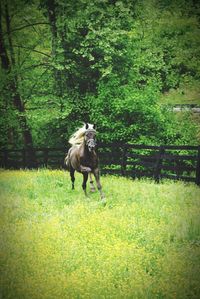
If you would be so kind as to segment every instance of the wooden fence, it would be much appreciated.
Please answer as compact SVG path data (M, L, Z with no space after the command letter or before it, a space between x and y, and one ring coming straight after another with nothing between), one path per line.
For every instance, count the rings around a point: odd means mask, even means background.
M149 177L158 182L163 178L183 180L197 183L195 184L200 185L200 146L159 146L135 145L116 143L105 144L100 142L98 145L98 152L100 163L101 173L116 174L134 178ZM9 149L0 150L0 167L8 169L33 168L43 167L58 168L62 168L64 167L63 163L67 148L35 148L33 153L27 149L7 150Z

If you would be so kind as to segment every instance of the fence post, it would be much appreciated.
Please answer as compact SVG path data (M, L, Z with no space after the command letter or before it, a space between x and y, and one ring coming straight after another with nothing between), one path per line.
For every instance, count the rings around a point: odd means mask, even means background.
M165 150L164 146L160 146L157 158L155 165L154 172L154 178L156 183L159 183L161 173L162 165L162 160Z
M198 146L197 158L196 171L196 180L195 181L198 186L200 186L200 146Z
M45 149L44 152L44 164L46 168L48 165L48 157L49 149Z
M123 146L122 149L122 155L121 168L121 172L122 176L125 176L126 174L126 163L127 159L126 154L127 154L127 150L126 146Z
M26 148L22 149L22 164L23 168L26 168L26 149L24 149Z
M4 152L4 154L3 167L6 168L8 167L8 152L5 148L3 152Z

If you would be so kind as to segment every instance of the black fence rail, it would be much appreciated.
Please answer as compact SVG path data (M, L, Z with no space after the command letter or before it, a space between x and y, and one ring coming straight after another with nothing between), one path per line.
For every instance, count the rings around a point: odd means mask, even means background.
M98 143L98 152L100 163L101 173L106 174L116 174L124 176L128 176L134 178L148 177L153 178L157 183L163 178L165 178L176 180L182 180L195 183L200 186L200 146L163 146L141 145L136 145L117 143ZM63 162L68 149L66 148L36 148L32 151L27 149L21 149L13 150L9 149L0 150L0 167L8 169L33 168L45 167L56 168L63 168L64 166Z

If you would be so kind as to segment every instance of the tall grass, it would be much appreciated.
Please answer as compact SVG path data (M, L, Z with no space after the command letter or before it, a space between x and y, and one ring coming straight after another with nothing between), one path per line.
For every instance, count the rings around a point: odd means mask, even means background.
M90 198L85 198L81 189L82 177L77 174L75 185L76 189L72 191L68 173L60 171L42 170L38 171L0 171L1 209L0 223L1 227L1 298L33 298L37 299L56 298L186 298L200 298L199 268L200 262L200 222L199 218L200 206L200 190L196 185L179 182L171 182L167 181L159 185L147 180L135 181L124 178L109 176L102 177L103 188L107 198L107 204L104 208L100 203L98 193L90 194Z

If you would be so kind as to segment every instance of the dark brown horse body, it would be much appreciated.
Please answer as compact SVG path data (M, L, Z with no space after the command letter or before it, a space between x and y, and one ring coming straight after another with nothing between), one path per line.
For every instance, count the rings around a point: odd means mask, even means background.
M96 143L96 132L94 128L89 128L88 124L85 124L85 130L83 136L83 142L80 144L74 144L69 150L66 158L65 159L65 163L70 173L72 184L72 189L74 189L75 175L74 177L75 170L83 174L83 182L82 187L87 197L86 186L88 178L88 175L90 175L90 183L91 191L95 191L95 188L93 184L92 177L92 173L96 180L98 190L99 190L102 201L105 203L105 199L100 181L100 177L98 163L98 157L95 151Z

